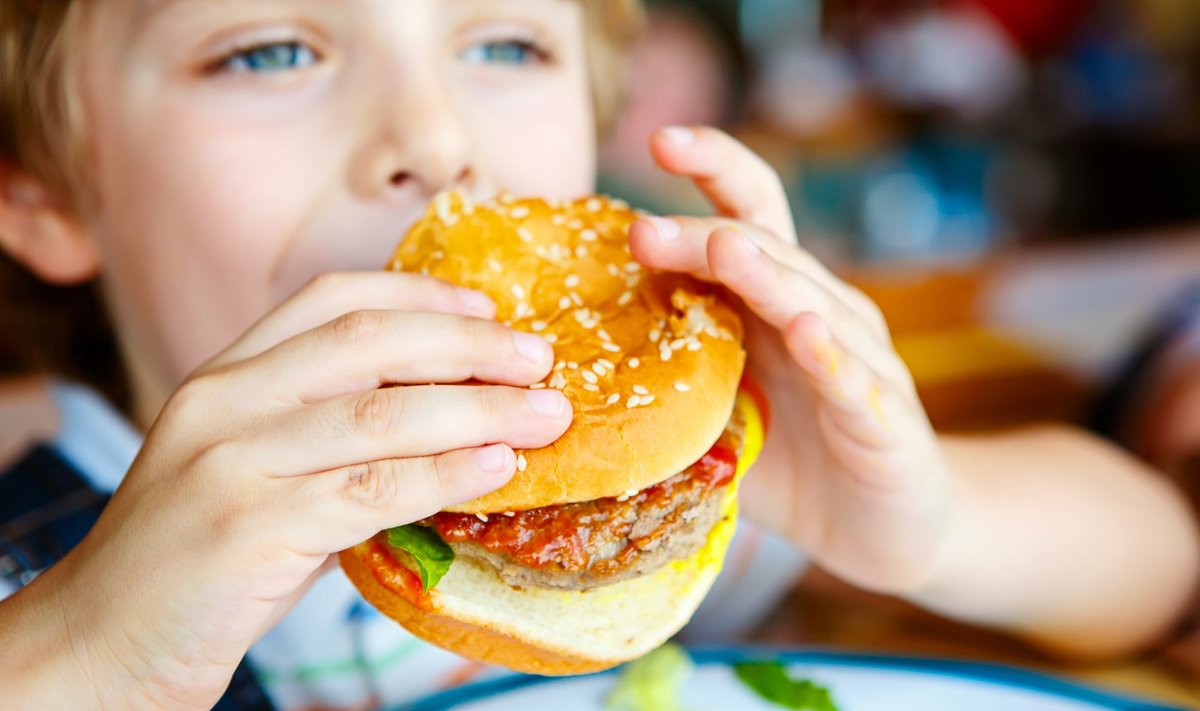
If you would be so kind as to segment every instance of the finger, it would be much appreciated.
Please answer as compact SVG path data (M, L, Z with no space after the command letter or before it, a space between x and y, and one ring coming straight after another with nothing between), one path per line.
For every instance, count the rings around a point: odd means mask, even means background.
M796 239L795 227L786 193L777 172L759 156L744 145L725 133L710 127L671 127L660 131L652 138L651 153L664 170L680 176L691 178L722 216L738 219L766 228L782 240L794 243Z
M251 357L268 349L289 338L317 327L347 313L366 309L428 311L491 319L495 316L496 305L481 292L460 288L430 277L414 274L379 271L355 273L329 273L317 277L257 322L236 342L207 364L206 368L216 368Z
M885 409L885 384L866 364L842 347L815 314L800 314L784 332L785 343L793 358L808 377L809 382L834 426L841 436L860 446L876 450L886 450L899 446L894 414Z
M753 312L776 329L784 330L799 313L815 312L846 347L868 362L870 366L891 376L898 374L886 328L880 329L882 317L870 302L860 303L847 298L850 288L818 280L811 272L796 271L772 258L741 230L725 227L714 233L708 244L708 260L716 281L740 297Z
M382 530L415 522L447 508L478 498L506 484L516 471L516 456L510 447L499 444L475 449L453 451L433 457L382 460L356 465L297 479L280 480L279 505L285 509L279 517L292 547L297 551L314 554L331 553L354 546Z
M315 329L288 340L237 367L240 376L279 399L290 402L308 403L393 384L464 382L471 379L523 387L544 379L553 364L553 350L541 337L512 330L497 322L448 314L390 311L360 311L348 313Z
M528 450L550 445L567 430L574 414L570 403L562 393L555 389L527 390L495 386L416 386L376 389L297 409L281 418L267 430L248 439L243 454L256 470L272 476L296 476L382 459L428 456L448 451L498 443Z
M722 229L733 229L746 236L760 249L778 262L820 284L854 306L871 303L855 290L844 284L817 259L801 248L780 242L761 228L750 224L719 218L702 218L683 216L669 217L648 217L635 222L630 229L631 250L638 261L649 267L667 271L684 272L705 280L715 280L711 270L708 249L713 236Z
M797 268L824 271L824 267L813 258L803 259L800 250L786 246L756 226L723 218L707 218L683 216L667 217L647 217L639 220L632 225L629 233L631 248L636 259L647 267L668 271L687 273L704 280L712 281L716 279L711 272L707 253L708 243L715 232L726 226L747 235L762 249L774 258L786 263L794 263Z

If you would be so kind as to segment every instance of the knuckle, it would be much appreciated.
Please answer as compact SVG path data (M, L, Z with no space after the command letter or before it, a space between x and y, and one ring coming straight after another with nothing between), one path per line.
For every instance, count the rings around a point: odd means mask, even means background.
M398 429L404 416L404 407L403 398L397 396L395 389L375 389L364 394L355 401L352 413L352 421L355 431L365 435L372 436L387 433Z
M376 311L362 310L348 313L338 317L330 324L330 330L334 339L339 343L356 346L370 344L378 339L384 327L383 313Z
M212 410L215 400L225 384L228 374L225 369L213 369L194 376L185 381L171 396L163 410L163 419L173 421L180 419L186 420L198 416L203 416Z
M477 399L480 412L486 420L500 420L506 417L512 417L513 411L511 404L511 393L508 389L497 387L486 387L478 389Z
M380 460L356 465L348 469L344 492L348 499L353 503L370 508L387 508L398 499L399 489L400 468L396 460Z

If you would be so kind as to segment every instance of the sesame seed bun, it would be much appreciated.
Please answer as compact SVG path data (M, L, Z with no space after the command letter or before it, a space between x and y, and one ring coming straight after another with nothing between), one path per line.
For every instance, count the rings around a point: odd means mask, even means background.
M487 204L473 204L458 192L441 194L398 249L389 269L423 273L484 292L498 304L497 318L517 329L543 336L555 347L556 368L540 387L559 387L572 402L576 416L570 430L551 447L518 452L519 472L498 491L449 510L458 512L491 514L618 496L650 487L686 469L707 452L729 422L745 360L740 319L710 286L689 277L646 271L631 258L626 232L639 215L621 202L597 196L565 203L501 198Z

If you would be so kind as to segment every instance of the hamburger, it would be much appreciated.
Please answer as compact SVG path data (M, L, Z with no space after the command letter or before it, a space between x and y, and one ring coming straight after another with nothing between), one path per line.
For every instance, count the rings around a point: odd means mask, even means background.
M557 359L549 376L532 388L560 388L574 405L574 423L557 442L540 450L518 451L516 476L499 490L409 526L385 531L340 555L343 569L369 602L417 636L468 658L528 673L559 675L601 670L641 656L667 640L689 620L717 576L735 527L738 482L761 448L763 425L757 399L740 386L745 359L739 316L712 287L686 276L648 271L632 259L626 234L638 215L622 202L598 196L565 203L503 197L478 205L457 192L440 195L400 245L388 269L422 273L486 293L498 304L497 318L513 328L540 335L553 345Z

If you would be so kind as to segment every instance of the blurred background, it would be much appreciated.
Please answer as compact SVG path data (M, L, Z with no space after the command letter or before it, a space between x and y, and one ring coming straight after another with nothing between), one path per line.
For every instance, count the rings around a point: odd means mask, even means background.
M630 102L604 152L602 188L658 212L703 212L706 207L694 190L655 171L645 152L646 139L657 126L711 122L728 129L774 163L786 185L805 245L883 305L936 424L946 428L976 428L1044 418L1088 419L1098 398L1171 299L1200 268L1200 5L1190 0L658 0L652 3L648 33L633 55Z

